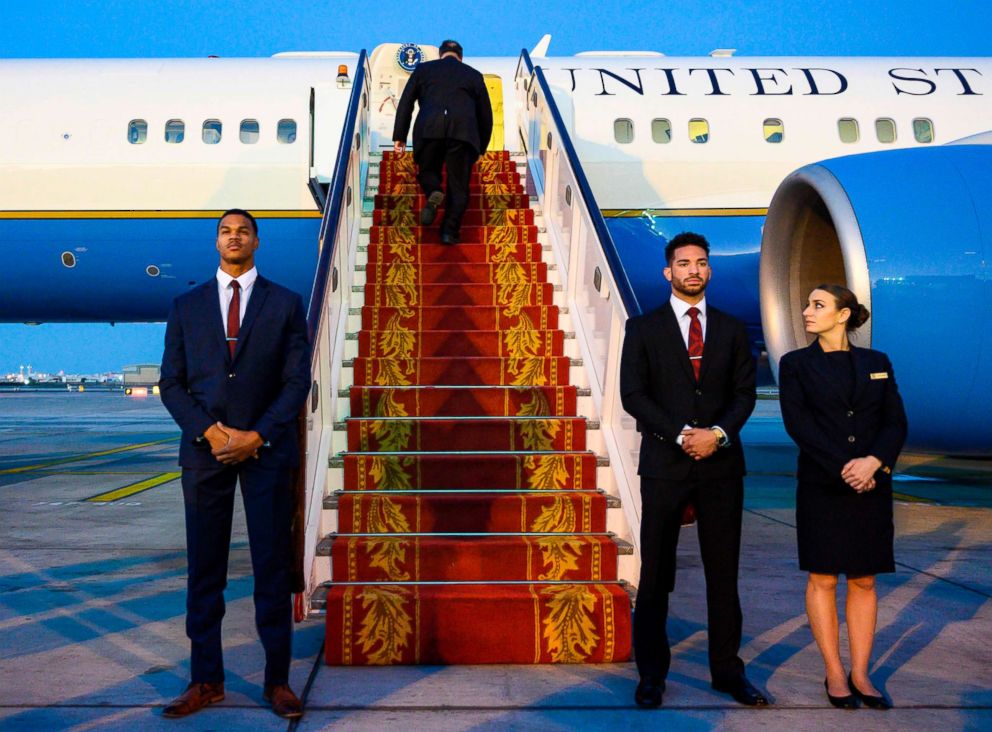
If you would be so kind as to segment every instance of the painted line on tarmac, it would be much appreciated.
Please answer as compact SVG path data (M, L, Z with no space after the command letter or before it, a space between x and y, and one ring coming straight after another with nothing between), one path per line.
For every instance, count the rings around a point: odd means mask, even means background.
M166 472L145 480L141 481L107 492L85 499L85 502L91 503L104 502L113 502L136 494L175 480L181 476L181 472Z
M893 498L900 501L918 503L923 503L936 505L938 502L932 499L912 495L899 492L893 492Z
M173 437L149 442L133 444L111 449L62 458L38 464L0 470L0 475L15 474L34 471L45 468L109 455L177 441L180 437Z

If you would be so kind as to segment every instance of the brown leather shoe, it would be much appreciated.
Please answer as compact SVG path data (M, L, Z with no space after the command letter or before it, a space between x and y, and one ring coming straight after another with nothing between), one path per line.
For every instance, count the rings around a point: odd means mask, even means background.
M182 694L167 705L163 711L163 716L169 718L180 718L188 716L211 704L225 700L224 683L194 683L189 684L187 688Z
M302 717L303 712L301 701L287 684L265 685L263 695L265 700L271 703L273 712L280 717L288 719L296 719Z

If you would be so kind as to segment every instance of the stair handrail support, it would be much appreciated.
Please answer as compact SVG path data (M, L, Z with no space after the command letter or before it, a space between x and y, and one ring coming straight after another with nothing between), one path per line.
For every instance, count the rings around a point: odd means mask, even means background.
M621 499L623 522L611 522L608 528L636 547L633 561L621 561L621 578L636 585L640 562L639 537L641 506L637 465L640 437L634 420L623 410L619 396L619 365L626 319L641 313L641 306L623 268L617 249L586 177L557 100L541 67L533 64L526 49L522 50L515 79L518 98L518 129L527 154L528 167L541 208L560 277L596 413L584 415L599 421L603 445L610 459L609 481L601 481L601 486Z
M366 52L363 48L357 60L351 96L342 128L335 166L329 187L319 233L319 257L307 313L307 325L312 347L311 370L312 387L311 398L305 408L305 440L301 447L305 496L303 570L306 587L302 605L308 610L313 592L329 575L329 566L323 573L316 563L317 545L325 532L322 526L323 503L329 477L328 462L331 452L334 423L339 410L337 385L341 380L342 361L354 267L361 226L364 187L369 167L369 147L368 142L371 76Z

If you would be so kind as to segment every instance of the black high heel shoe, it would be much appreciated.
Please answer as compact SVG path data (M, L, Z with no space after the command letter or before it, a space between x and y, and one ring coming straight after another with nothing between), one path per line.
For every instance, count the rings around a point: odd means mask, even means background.
M859 690L853 681L851 674L849 672L848 681L849 687L855 696L868 708L879 710L888 710L892 708L891 702L881 695L877 696L865 694Z
M827 679L825 679L824 684L827 696L830 703L836 708L853 710L858 708L858 699L854 694L850 694L843 696L834 696L829 693L829 684Z

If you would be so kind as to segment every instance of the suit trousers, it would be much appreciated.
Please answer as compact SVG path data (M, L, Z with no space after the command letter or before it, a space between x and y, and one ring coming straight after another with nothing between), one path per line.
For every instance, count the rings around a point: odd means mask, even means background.
M469 200L469 190L472 168L479 155L468 142L450 139L424 139L419 142L414 152L414 160L418 167L418 180L426 197L435 191L442 190L442 167L447 169L447 186L444 218L441 225L441 233L457 237L460 233L460 225Z
M711 677L715 682L731 679L744 672L744 665L738 655L742 634L742 615L737 586L743 500L743 479L698 480L691 476L683 482L641 477L642 514L640 534L641 546L641 570L633 621L635 659L641 677L666 678L671 662L671 653L666 629L670 595L675 585L677 547L683 508L691 501L696 508L699 543L705 578L708 621L708 652Z
M255 624L266 655L265 684L283 684L288 682L292 637L292 603L290 579L292 497L289 469L262 469L253 459L235 466L212 469L183 469L182 476L187 535L188 581L186 630L191 642L191 681L195 683L216 683L224 680L220 625L225 612L224 590L227 584L227 571L236 484L240 483L246 517L254 582Z

